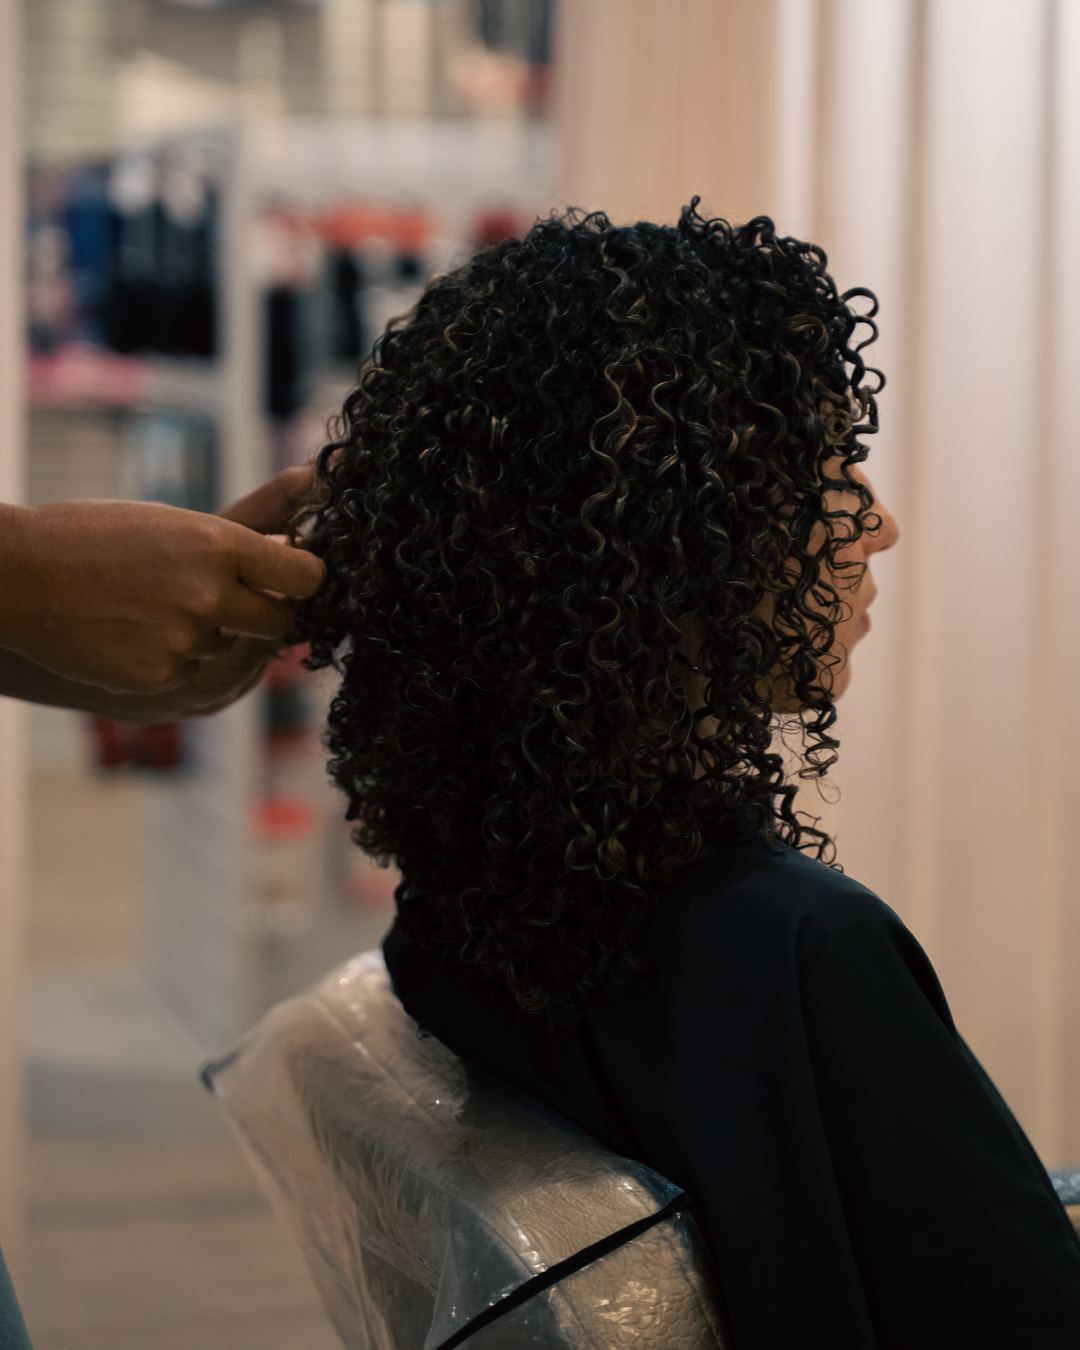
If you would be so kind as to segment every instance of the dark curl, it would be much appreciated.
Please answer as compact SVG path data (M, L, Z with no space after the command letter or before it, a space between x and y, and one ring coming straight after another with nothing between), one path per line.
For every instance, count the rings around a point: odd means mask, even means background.
M637 937L658 888L672 882L711 845L761 832L823 856L831 841L793 809L794 788L773 743L778 704L800 710L801 776L822 776L835 759L829 649L845 603L833 585L836 549L862 531L872 498L848 473L866 452L854 435L876 428L875 392L854 337L861 319L838 293L820 248L778 235L765 216L739 228L699 216L696 199L675 226L614 227L603 214L552 216L431 282L412 313L391 324L346 401L334 441L320 453L309 544L328 563L329 583L302 616L316 666L335 664L344 675L328 721L332 776L347 795L359 845L402 868L398 921L409 939L523 1009L570 1017L591 992L641 975ZM687 616L695 616L706 688L702 707L688 702ZM829 486L855 496L855 510L830 509Z

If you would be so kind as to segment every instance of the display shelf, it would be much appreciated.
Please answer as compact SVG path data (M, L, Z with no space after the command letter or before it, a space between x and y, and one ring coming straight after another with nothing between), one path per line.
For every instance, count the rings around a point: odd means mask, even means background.
M129 410L163 407L200 412L220 418L224 405L223 376L218 362L124 355L87 342L77 341L65 344L50 354L29 353L26 363L26 393L31 408L109 408Z
M550 162L548 129L526 119L277 119L239 118L232 126L131 148L76 183L89 216L111 212L128 285L143 285L150 234L184 198L162 206L154 197L195 165L204 176L200 199L212 214L214 349L213 357L109 349L119 330L105 300L117 262L97 249L97 288L57 270L56 212L42 208L37 307L25 372L27 400L38 413L115 412L126 495L201 507L236 499L285 464L305 461L323 442L326 420L340 408L358 362L391 316L409 309L429 272L455 265L474 247L522 227L544 206ZM174 768L141 771L145 948L140 967L116 975L116 1007L152 1006L159 1047L171 1046L155 1087L134 1067L121 1087L115 1066L56 1064L40 1046L33 1098L38 1119L66 1120L64 1101L82 1096L106 1125L110 1090L154 1130L184 1094L168 1067L192 1049L222 1049L273 1001L291 994L352 951L376 943L391 920L395 873L377 869L351 844L342 801L327 781L319 731L333 686L305 674L296 661L272 687L211 718L183 726ZM187 425L214 428L213 493L189 496ZM83 991L96 1026L109 973L98 972ZM82 294L100 298L82 312L75 303ZM281 827L286 818L304 821L304 830Z

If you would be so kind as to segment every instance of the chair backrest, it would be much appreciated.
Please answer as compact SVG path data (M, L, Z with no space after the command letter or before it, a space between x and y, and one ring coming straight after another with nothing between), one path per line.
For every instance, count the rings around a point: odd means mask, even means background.
M330 1316L347 1350L434 1350L463 1343L471 1350L613 1350L632 1344L659 1350L723 1350L728 1347L715 1310L707 1261L673 1186L645 1167L616 1156L557 1116L477 1075L433 1037L419 1031L394 996L379 952L357 957L325 978L312 992L273 1008L230 1054L203 1070L206 1083L218 1096L264 1188L298 1239Z

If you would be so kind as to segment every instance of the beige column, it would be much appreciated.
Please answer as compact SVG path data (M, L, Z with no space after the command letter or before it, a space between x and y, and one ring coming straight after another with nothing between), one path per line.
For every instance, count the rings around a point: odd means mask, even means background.
M880 296L882 337L871 355L889 374L869 472L902 524L899 549L874 563L880 589L872 634L854 656L855 679L840 708L839 803L806 802L836 836L841 862L900 911L938 966L960 1029L996 1080L1049 1166L1080 1160L1080 875L1072 856L1073 777L1080 758L1080 731L1071 709L1080 657L1075 510L1080 497L1080 444L1072 395L1080 362L1080 268L1073 246L1080 224L1080 0L577 0L561 7L559 117L562 198L615 215L670 220L692 192L737 222L764 211L825 247L840 288L867 284Z
M373 112L375 9L374 0L324 0L320 13L324 108L331 115L360 115Z
M20 1280L23 1259L25 1118L22 1047L23 918L26 874L23 706L0 698L0 1243L16 1283ZM21 71L21 0L0 0L0 501L19 501L23 490L23 427L22 366L23 354L22 250L23 221Z
M111 154L115 137L114 115L115 101L109 45L114 6L83 0L28 0L24 7L28 106L31 114L26 128L29 151L36 162L79 163Z
M1060 840L1048 838L1038 819L1040 787L1055 777L1037 721L1060 672L1037 621L1046 575L1039 558L1054 547L1047 504L1062 487L1047 477L1045 407L1051 393L1041 357L1048 340L1045 305L1049 121L1046 94L1049 4L955 0L926 7L917 62L920 141L913 146L911 257L906 283L913 302L907 361L897 393L907 410L903 447L911 541L897 558L906 594L898 707L903 732L896 759L872 770L879 776L895 771L903 784L898 830L905 873L897 900L939 969L960 1027L1051 1165L1065 1161L1080 1140L1066 1138L1056 1085L1067 1068L1048 1038L1062 991L1042 933L1057 903L1046 871Z
M884 432L872 445L871 477L902 523L902 546L873 565L881 591L872 635L855 656L856 677L840 708L839 803L823 811L846 869L897 907L936 962L959 1024L1050 1163L1080 1156L1080 1138L1067 1123L1064 1102L1080 1025L1068 1026L1062 960L1069 910L1061 853L1068 833L1061 818L1069 758L1060 729L1070 607L1050 599L1075 566L1061 551L1068 534L1054 508L1070 500L1063 443L1050 424L1062 386L1051 316L1077 285L1058 276L1048 205L1068 179L1057 86L1049 59L1052 5L818 0L814 236L826 245L839 284L869 283L881 297L883 336L873 355L890 376L881 404Z
M710 211L740 220L773 207L775 199L776 39L777 0L575 0L558 8L557 115L561 156L557 196L568 204L608 211L618 222L637 218L672 221L691 196L699 193Z
M381 0L379 61L381 69L381 112L394 116L422 116L430 111L431 73L433 53L432 6L425 0Z
M1033 620L1034 638L1029 655L1032 692L1032 764L1026 786L1033 866L1030 890L1038 902L1033 925L1035 1056L1032 1120L1045 1157L1057 1161L1080 1159L1080 992L1076 956L1080 948L1080 883L1073 853L1073 784L1080 757L1080 729L1071 713L1080 667L1080 607L1077 603L1076 503L1080 500L1080 433L1076 425L1074 389L1080 364L1080 338L1074 317L1080 300L1080 264L1075 249L1080 217L1080 2L1063 0L1048 6L1043 32L1042 121L1042 233L1037 245L1043 261L1037 304L1043 321L1036 358L1037 410L1034 430L1035 528Z
M286 112L283 85L284 61L284 36L280 20L267 16L249 18L240 26L237 36L237 75L244 115L251 119L280 117Z

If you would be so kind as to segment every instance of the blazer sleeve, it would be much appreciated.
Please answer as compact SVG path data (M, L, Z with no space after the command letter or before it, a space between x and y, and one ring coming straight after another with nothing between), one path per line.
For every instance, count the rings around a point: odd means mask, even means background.
M808 921L799 936L800 985L805 1029L822 1118L849 1232L881 1350L954 1350L960 1346L1073 1350L1080 1346L1080 1248L1071 1224L1027 1138L977 1061L957 1034L942 989L924 952L892 912L867 905L862 913L828 927Z

